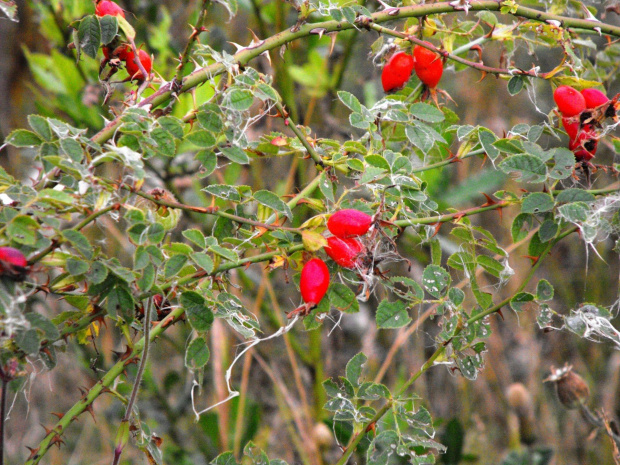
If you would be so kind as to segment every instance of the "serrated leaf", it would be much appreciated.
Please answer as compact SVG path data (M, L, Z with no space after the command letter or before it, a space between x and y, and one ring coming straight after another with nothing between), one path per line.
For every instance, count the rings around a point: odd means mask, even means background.
M223 155L231 161L240 164L249 164L250 160L246 152L242 149L233 145L232 147L220 147L219 149Z
M198 130L190 133L185 136L185 140L201 148L210 148L214 146L216 142L215 136L210 132L206 130Z
M479 128L478 135L479 141L486 153L491 160L495 160L499 156L500 152L498 148L493 145L498 139L496 135L491 131L486 128Z
M63 237L85 257L86 259L91 260L93 257L93 248L87 238L81 232L74 230L66 230L62 232Z
M80 22L78 29L78 38L81 49L84 53L92 58L96 57L99 46L101 42L101 31L98 19L95 15L90 15L83 18Z
M253 196L256 201L265 206L272 209L277 212L285 215L287 218L292 219L292 213L290 209L287 204L280 199L277 195L270 191L266 190L261 190L254 193Z
M5 143L11 145L15 147L30 147L42 145L43 141L36 133L23 129L18 129L13 131L9 134L5 140Z
M516 76L512 76L508 83L507 88L507 89L511 96L517 95L523 88L524 86L524 79L523 77L519 75L514 75Z
M541 279L537 284L536 295L536 300L541 301L548 301L553 299L554 293L554 289L552 285L545 279Z
M362 113L362 106L358 99L352 94L348 92L344 91L338 91L337 93L338 97L342 102L345 105L354 113Z
M40 227L36 220L29 216L25 215L18 215L11 220L7 227L7 235L13 240L21 244L32 246L36 244L36 233Z
M390 303L386 298L378 305L376 316L376 322L378 327L384 329L396 329L407 325L412 321L408 314L407 307L405 303L399 300Z
M547 169L543 161L533 155L525 154L521 154L508 157L500 162L499 166L502 171L507 174L517 174L517 181L530 182L542 182L546 179Z
M345 371L347 380L356 388L360 386L360 380L363 368L368 359L366 355L360 352L350 359L346 366L346 371Z
M202 337L198 337L190 342L185 353L185 366L191 370L195 370L203 367L208 363L210 356L210 351L205 339Z
M197 331L202 332L209 330L214 319L213 313L209 308L205 299L199 294L193 291L185 291L180 298L180 303L184 310L192 327Z
M536 214L545 212L550 211L554 208L555 204L554 200L552 196L545 193L538 192L527 195L529 196L525 197L522 203L522 213L527 213Z
M110 15L106 15L99 18L99 21L101 33L101 44L106 45L113 41L118 33L118 22L116 16Z
M513 297L510 302L512 309L518 312L522 311L525 306L536 299L534 297L531 293L525 292L520 292Z
M52 133L51 128L46 118L38 115L29 115L28 120L29 124L34 131L42 138L47 141L52 141Z
M197 229L190 229L182 232L182 235L190 241L202 249L206 248L206 241L205 237L201 231Z
M187 255L177 254L169 258L166 262L164 266L164 275L166 279L176 276L184 266L188 259Z
M444 121L445 117L442 111L432 105L425 103L421 102L417 102L410 106L410 113L415 117L423 121L431 123L436 123Z
M338 310L345 313L357 313L359 310L359 303L356 298L355 293L345 285L341 283L333 283L329 288L328 293L328 297L333 307Z
M232 88L225 98L224 97L223 106L230 109L238 111L245 111L249 109L252 105L254 97L252 92L246 89Z
M427 292L438 299L449 284L451 280L449 273L442 267L435 265L428 265L423 272L422 283Z

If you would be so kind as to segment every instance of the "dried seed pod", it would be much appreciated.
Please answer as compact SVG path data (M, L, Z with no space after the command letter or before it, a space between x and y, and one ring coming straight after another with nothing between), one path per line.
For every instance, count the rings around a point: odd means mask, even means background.
M562 368L557 370L551 366L551 375L543 382L554 382L556 387L557 394L560 401L567 409L575 409L586 403L589 399L590 391L588 386L584 379L573 371L571 365L566 365Z

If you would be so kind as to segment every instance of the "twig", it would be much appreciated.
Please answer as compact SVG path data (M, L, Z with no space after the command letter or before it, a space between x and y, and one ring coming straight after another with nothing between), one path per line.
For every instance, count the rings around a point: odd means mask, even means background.
M194 26L185 48L181 55L180 62L178 66L174 82L174 85L180 88L182 86L183 76L183 69L190 59L192 49L200 34L205 31L203 25L207 15L207 9L210 3L210 0L203 0L198 19L195 26Z
M150 333L152 305L152 297L149 297L144 307L145 314L143 322L144 343L142 356L132 391L126 407L126 410L119 429L124 428L123 424L128 425L141 383L148 357L150 345ZM114 453L113 465L118 465L124 446L126 442L125 438L121 438L121 443L117 442ZM129 433L129 429L127 427L127 433Z
M320 156L308 141L304 135L295 124L291 119L286 111L280 102L276 101L275 106L278 110L281 116L284 120L286 126L290 128L297 137L302 144L306 149L309 155L315 162L318 166L324 167L325 163Z

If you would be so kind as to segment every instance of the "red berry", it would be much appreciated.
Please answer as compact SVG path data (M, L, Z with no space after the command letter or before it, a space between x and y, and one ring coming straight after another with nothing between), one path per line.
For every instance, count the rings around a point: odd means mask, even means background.
M339 265L342 267L351 269L355 267L357 259L365 247L356 238L347 238L343 239L335 236L330 236L327 240L327 245L325 248L326 254Z
M563 116L568 117L576 116L586 109L586 104L584 96L575 89L573 87L564 85L557 88L554 93L554 100Z
M359 236L365 234L369 229L372 224L372 217L369 215L360 211L352 209L344 209L336 212L328 219L327 224L328 229L332 234L341 238L347 238Z
M589 109L595 108L608 102L609 100L605 94L599 90L594 88L590 88L584 89L581 92L585 100L586 108Z
M27 268L28 264L27 259L21 251L12 247L0 247L0 276L5 276L17 280L23 280L28 270Z
M101 0L96 6L95 14L100 17L106 16L107 15L125 17L125 14L123 10L119 5L112 1L108 0Z
M566 118L564 117L563 116L562 121L563 126L569 137L569 140L572 141L576 138L579 131L580 122L579 121L569 122L570 118Z
M414 61L412 56L403 52L398 52L392 56L384 67L382 71L381 79L384 91L386 92L403 87L410 77L414 67Z
M329 286L330 277L328 269L325 263L320 258L313 258L305 264L302 270L300 280L300 287L302 298L306 304L315 305L319 303L326 293Z
M119 53L119 57L126 62L126 69L132 81L135 80L140 81L144 81L144 78L140 69L134 60L135 54L130 50L128 51ZM151 74L152 65L152 61L150 55L146 52L142 50L139 50L139 58L147 74Z
M594 158L597 148L598 142L596 133L591 125L585 124L581 130L575 138L571 138L569 142L569 149L573 151L577 161L587 161Z
M430 50L419 45L416 45L413 52L415 63L415 72L419 79L430 88L436 87L442 77L443 69L443 63L440 55ZM430 43L424 42L430 45Z

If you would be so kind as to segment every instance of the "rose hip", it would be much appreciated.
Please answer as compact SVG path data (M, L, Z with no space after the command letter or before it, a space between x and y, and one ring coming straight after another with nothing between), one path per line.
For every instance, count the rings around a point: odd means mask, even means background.
M112 1L108 0L102 0L96 4L95 15L102 17L107 15L125 17L125 14L123 10L119 5Z
M16 280L23 280L28 272L28 263L26 258L21 251L12 247L0 247L0 276L4 276Z
M414 60L412 56L403 52L398 52L392 56L384 67L382 71L381 79L384 92L402 88L409 79L412 73L414 66Z
M604 104L608 102L609 100L605 94L599 90L594 88L590 88L584 89L581 92L584 98L587 109L592 109Z
M573 87L564 85L557 88L554 93L554 100L563 117L572 117L579 114L586 109L586 102L584 96Z
M312 307L316 306L324 296L329 286L330 277L328 269L325 263L320 258L313 258L305 264L302 270L300 280L300 289L302 297L305 303Z
M347 238L359 236L367 233L372 223L372 217L364 212L352 209L344 209L336 212L332 215L327 222L327 227L332 234L341 238Z
M588 161L594 158L597 148L598 142L596 133L591 125L587 124L583 126L581 130L575 138L569 141L569 149L573 151L577 161Z
M430 88L435 88L441 79L443 71L443 63L440 55L426 48L416 44L413 54L415 63L414 64L416 74L420 80L422 82ZM424 42L430 45L430 43Z
M327 239L327 245L325 248L326 254L339 265L342 267L351 269L355 267L357 259L364 249L364 246L356 238L347 238L343 239L335 236L332 236Z
M122 57L119 53L119 57L126 62L126 69L129 75L131 80L144 81L144 77L139 67L134 60L135 55L133 51L129 50L122 54ZM142 50L138 50L140 61L146 72L150 75L152 67L152 61L150 55L146 52Z

